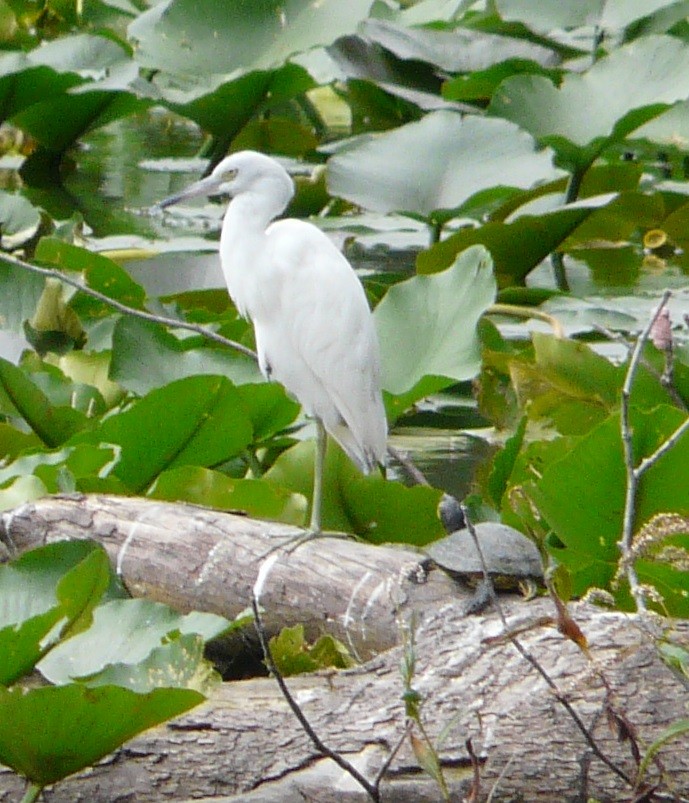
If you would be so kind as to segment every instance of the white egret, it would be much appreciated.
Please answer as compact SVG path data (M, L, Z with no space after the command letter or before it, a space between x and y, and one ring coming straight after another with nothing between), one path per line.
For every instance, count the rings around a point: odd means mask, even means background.
M387 425L380 387L379 348L373 320L362 286L348 261L321 230L309 222L293 219L274 221L286 208L294 193L293 180L278 162L259 152L243 151L224 158L208 176L158 204L160 209L195 196L225 194L232 196L223 221L220 243L220 259L228 291L239 312L253 323L260 368L266 378L279 381L317 422L317 436L310 532L320 533L324 460L328 433L334 438L363 473L371 473L383 459L386 451Z

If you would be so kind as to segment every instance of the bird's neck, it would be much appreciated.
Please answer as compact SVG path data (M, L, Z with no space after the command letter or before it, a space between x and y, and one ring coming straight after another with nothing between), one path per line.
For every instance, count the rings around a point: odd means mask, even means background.
M284 205L270 204L265 195L254 195L250 193L244 193L232 200L225 214L222 228L220 246L221 266L230 295L242 316L255 318L256 296L263 281L262 270L264 263L261 256L266 240L266 227L284 210Z

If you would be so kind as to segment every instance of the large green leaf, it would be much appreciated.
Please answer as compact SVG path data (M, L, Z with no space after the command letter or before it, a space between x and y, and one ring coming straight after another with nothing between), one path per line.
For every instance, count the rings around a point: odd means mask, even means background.
M0 684L9 685L33 669L35 664L59 639L88 625L92 611L110 585L109 563L105 551L90 542L78 541L56 543L31 551L9 565L0 567ZM61 627L54 629L59 622Z
M210 80L198 75L192 83L181 88L174 81L170 85L161 78L157 79L157 85L169 108L193 120L206 131L224 142L234 139L254 117L274 104L283 102L312 88L314 84L306 71L294 64L287 64L276 70L256 70L230 80Z
M396 482L387 481L379 475L363 476L335 444L330 441L327 454L323 494L322 522L325 530L354 533L373 543L398 542L422 546L442 536L444 532L437 515L437 508L442 491L426 486L406 487ZM313 483L314 441L304 441L283 453L265 475L266 479L311 499Z
M89 422L85 415L72 407L52 405L45 394L28 378L22 370L6 360L0 358L0 387L11 406L9 412L15 412L20 415L37 436L49 447L58 447L75 433L89 426Z
M252 441L252 428L236 388L222 376L196 376L177 381L151 392L127 410L104 420L99 427L87 436L88 441L114 444L121 447L120 458L112 473L133 491L143 491L164 469L186 465L214 466L222 463L241 452Z
M527 492L563 546L551 541L548 548L571 573L574 593L581 594L593 586L610 589L620 556L618 544L621 537L626 484L619 414L614 414L584 437L560 459L546 467L541 479ZM642 477L635 501L635 531L657 513L689 511L689 486L681 481L689 456L689 436L685 436ZM663 405L646 412L632 408L632 438L636 465L655 451L667 436L685 419L679 410ZM649 560L637 561L639 577L657 587L663 595L667 611L674 616L689 615L689 604L686 593L689 589L686 572ZM628 592L624 586L616 591L618 604L629 605ZM689 537L684 537L683 547L689 546Z
M135 58L143 66L183 75L227 74L279 66L293 54L331 43L341 36L353 33L359 22L367 16L372 0L352 0L345 4L338 0L266 0L260 3L248 3L242 0L164 0L137 18L129 27L129 35L135 44Z
M125 305L138 309L143 309L146 294L143 288L131 279L129 275L120 265L103 255L53 237L44 237L40 241L35 254L37 260L51 266L70 271L78 271L83 273L89 287ZM101 302L84 296L77 299L72 303L80 313L96 316L111 313L111 308Z
M4 249L12 250L28 240L35 235L41 222L41 216L39 210L35 207L23 196L2 191L0 195L0 230L2 234L2 245Z
M94 763L140 732L186 711L203 701L203 695L190 689L158 689L143 695L114 685L92 688L77 684L67 686L40 688L27 691L21 688L10 690L0 689L0 761L39 786L51 784Z
M405 211L430 217L435 210L455 210L477 193L497 187L531 187L537 182L553 179L558 173L552 164L551 153L546 149L537 151L532 138L509 122L476 117L463 117L451 111L438 111L426 115L421 121L405 125L384 134L363 136L350 142L328 161L328 185L330 192L373 210L384 212Z
M168 634L175 632L186 634L195 633L209 640L219 635L230 627L229 621L215 614L195 612L185 615L180 614L165 605L141 599L112 600L95 609L92 626L58 645L39 663L38 668L49 681L56 684L65 684L76 678L82 678L95 674L111 664L137 665L165 641Z
M87 91L51 98L25 109L13 117L13 123L29 133L48 151L62 153L89 130L102 126L146 108L150 103L139 99L134 94L124 91L105 90L96 85ZM132 81L136 75L131 74Z
M484 69L490 65L504 62L510 59L530 60L536 63L553 66L557 60L553 51L526 38L504 36L459 26L453 29L445 29L437 27L410 27L382 19L370 18L362 25L362 36L378 43L401 59L432 63L448 73L467 73Z
M543 76L523 75L507 79L495 93L490 108L491 114L513 121L538 139L555 147L567 161L579 167L589 164L606 144L622 138L663 111L666 106L689 96L689 45L674 37L649 36L622 47L597 62L584 74L568 73L559 88Z
M0 253L0 323L3 329L7 329L15 332L23 332L24 322L32 317L43 292L45 281L44 277L28 271L21 270L11 263L4 262Z
M276 383L263 383L257 384L247 383L236 388L244 402L246 410L251 420L254 436L254 441L266 440L287 427L294 422L301 408L299 404L288 397L286 392L282 386Z
M475 328L479 318L494 300L496 291L490 256L482 247L473 247L462 253L451 267L444 271L430 276L416 276L391 288L376 309L374 315L382 351L383 387L392 394L404 394L413 388L427 376L441 376L458 382L473 377L480 368L480 350Z
M417 266L420 273L430 273L442 269L451 263L457 254L474 245L481 245L490 251L498 278L504 285L522 284L529 273L538 265L584 222L600 204L610 200L610 195L600 199L591 199L579 204L573 204L548 212L537 215L522 214L510 223L490 222L476 228L465 227L418 255Z
M675 4L678 0L576 0L576 2L562 2L562 0L542 0L537 4L527 0L496 0L496 9L503 19L521 22L534 30L548 33L556 29L563 29L594 26L604 31L615 31L628 25L639 18L645 17L662 8Z
M123 317L116 323L113 335L113 351L110 373L110 377L129 390L141 395L176 380L200 374L217 374L229 377L234 383L254 382L262 380L256 361L227 349L208 346L208 341L197 338L180 340L163 326L131 317Z
M200 635L192 633L182 634L175 633L169 637L168 642L152 650L150 654L137 664L123 663L111 663L101 671L89 677L85 682L90 688L111 685L123 687L139 693L146 693L161 687L192 689L207 695L215 684L220 683L220 678L213 669L212 664L204 659L204 640Z
M306 504L302 496L260 479L236 479L219 472L196 466L186 466L162 472L147 495L153 498L171 501L180 501L237 512L244 512L253 517L301 525L305 522Z

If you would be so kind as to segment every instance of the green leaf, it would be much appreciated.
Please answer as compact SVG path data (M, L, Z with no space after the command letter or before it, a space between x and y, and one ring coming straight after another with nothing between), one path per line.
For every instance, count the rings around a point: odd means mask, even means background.
M45 282L44 277L19 268L12 263L5 262L0 252L0 320L4 329L17 333L24 331L24 323L33 315L44 288Z
M62 629L61 638L76 634L91 627L94 609L113 582L113 576L109 558L104 548L100 547L93 550L76 566L65 574L57 585L56 596L63 610L69 618L68 626Z
M135 57L142 66L178 74L197 75L223 74L278 67L293 54L331 43L341 36L354 33L359 22L367 16L371 0L353 0L345 4L337 0L267 0L261 3L247 3L242 0L165 0L140 15L129 27L129 37L135 41Z
M8 250L13 250L33 237L38 231L41 221L40 211L35 207L23 196L0 191L0 227L2 247Z
M686 736L689 732L689 719L680 719L671 723L654 741L648 748L638 768L637 775L640 782L645 778L650 764L665 744L675 739Z
M183 713L203 701L204 696L190 689L158 689L143 695L115 686L92 688L77 684L26 690L19 688L8 690L0 688L0 762L41 787L58 781L94 763L142 731Z
M444 531L437 515L437 507L443 491L424 486L406 487L396 482L386 481L379 475L363 476L359 472L336 445L330 442L328 446L324 481L322 518L324 530L354 533L373 543L409 543L422 546L442 536ZM265 479L311 499L313 485L314 441L304 441L285 451L265 475Z
M465 227L418 255L417 268L420 273L431 273L450 265L457 255L472 246L481 245L489 251L494 261L496 274L503 285L522 284L529 273L562 244L596 209L599 203L605 203L610 200L610 196L600 198L536 215L521 214L518 218L507 223L497 222L488 222L477 228Z
M621 537L626 483L619 417L616 413L579 440L562 458L545 466L540 481L526 491L552 529L562 547L550 542L549 549L571 573L574 594L580 595L593 586L609 589L620 557L618 543ZM635 531L659 513L689 509L689 491L686 484L678 481L689 459L689 437L685 436L650 469L641 478L636 500ZM655 451L663 441L685 418L678 409L662 405L648 411L631 408L631 425L635 464ZM639 579L656 586L664 598L666 612L673 616L686 616L689 612L687 574L658 561L651 554L636 562ZM625 587L614 592L618 604L628 608L632 604Z
M224 141L234 139L257 114L264 115L267 107L308 91L314 84L307 72L295 64L288 63L276 70L256 70L229 81L224 78L207 80L202 74L195 74L191 81L185 76L185 91L180 91L177 80L169 86L163 82L159 82L161 93L172 110L194 121L207 132Z
M35 451L21 456L0 469L0 483L5 483L14 478L33 474L40 479L48 492L57 494L61 489L59 485L61 475L67 472L74 480L100 473L113 462L114 450L110 447L105 447L88 444L80 444L73 447L65 447L56 451Z
M269 644L272 658L281 675L290 676L332 668L344 669L353 667L355 663L344 645L329 635L321 636L312 646L307 642L303 625L299 624L292 627L284 627L278 635L271 638Z
M443 789L445 785L441 766L436 752L426 738L419 738L414 733L410 733L410 740L414 754L421 768Z
M192 689L206 696L220 680L211 663L204 659L204 640L199 634L175 634L168 643L152 650L148 656L137 664L123 663L124 662L110 664L101 671L90 676L82 681L91 688L110 685L127 688L138 693L146 693L158 688L175 688Z
M507 121L468 116L464 118L450 110L428 113L421 121L402 126L390 132L374 136L367 135L350 142L328 160L328 187L330 192L371 210L383 212L406 211L429 217L437 210L455 210L479 192L497 187L529 187L558 176L548 149L537 151L532 138Z
M441 376L457 381L472 378L480 369L480 349L475 329L478 320L495 298L495 284L490 257L482 247L467 249L446 271L429 276L417 276L392 287L377 307L374 314L382 352L383 388L397 395L408 392L427 376Z
M11 564L0 567L0 685L10 685L32 670L37 661L69 630L77 629L86 622L94 605L98 602L107 588L110 580L108 559L103 549L89 541L55 543L29 552ZM59 622L62 627L54 629Z
M212 466L220 464L241 452L252 440L251 424L244 411L238 392L228 380L222 377L198 376L177 381L151 392L127 410L103 421L98 429L86 436L91 441L118 445L121 449L119 461L113 470L114 475L134 491L142 491L165 469L186 465Z
M648 36L617 49L608 56L599 60L584 74L568 73L559 88L542 76L517 76L507 79L497 90L489 108L491 114L514 122L540 140L556 148L566 159L579 168L589 163L610 142L622 139L637 128L662 112L667 105L686 98L689 93L689 45L674 37Z
M259 384L243 384L237 388L239 394L243 401L252 424L255 442L264 441L287 427L295 421L301 409L299 404L288 397L283 387L275 383L267 383L263 382Z
M38 668L47 680L55 684L65 684L76 678L88 678L111 664L138 664L165 641L169 633L179 632L183 634L195 633L208 640L217 636L230 627L230 621L214 614L195 612L184 616L162 604L140 599L126 599L107 602L94 610L92 627L59 644L39 663Z
M141 395L176 380L201 374L217 374L226 376L237 384L260 381L260 372L255 361L226 349L206 347L207 340L200 342L195 338L185 342L179 340L162 326L130 317L123 317L116 323L113 335L113 352L110 377L129 390Z
M306 502L302 496L260 479L235 479L219 472L196 466L185 466L166 471L159 475L149 493L149 497L170 501L183 501L208 507L237 512L243 512L253 517L288 523L300 526L305 522Z
M50 266L65 270L82 272L89 287L123 304L136 309L143 309L146 294L144 288L132 280L130 276L120 265L103 255L56 238L44 237L40 241L36 251L36 259ZM71 303L82 314L90 314L96 317L112 313L112 309L103 303L87 297L79 297Z
M21 476L13 480L7 485L0 489L0 511L11 510L30 501L35 500L47 495L48 491L42 481L37 476Z
M55 607L45 613L34 616L19 624L7 626L0 630L0 686L10 686L32 671L36 663L41 657L45 651L44 640L64 615L59 607Z
M489 493L496 508L500 508L502 498L507 488L509 478L512 473L516 460L524 440L526 430L527 418L523 416L515 432L507 440L503 448L494 458L492 468L487 483Z
M17 412L41 440L49 447L57 447L73 435L88 426L88 419L73 407L53 406L43 392L17 367L0 357L0 386Z
M659 9L672 4L677 0L598 0L579 0L570 3L559 0L543 0L536 6L528 0L496 0L496 8L501 17L506 20L518 21L537 31L550 32L556 29L568 29L589 26L594 26L607 32L614 32L636 20L651 14Z

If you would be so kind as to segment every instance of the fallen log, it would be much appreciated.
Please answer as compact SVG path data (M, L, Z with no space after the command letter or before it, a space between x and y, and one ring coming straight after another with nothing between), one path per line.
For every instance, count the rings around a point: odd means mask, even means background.
M686 715L687 683L660 659L655 640L662 635L689 646L689 622L669 623L575 604L571 612L588 640L590 657L546 621L555 614L549 599L526 602L509 595L500 599L510 629L531 625L519 633L519 642L547 674L547 681L508 639L486 642L504 631L497 612L464 618L461 603L467 594L412 552L373 547L338 539L324 539L301 546L276 564L266 582L262 603L272 623L307 616L316 630L338 628L364 653L384 650L354 670L289 679L288 685L319 736L373 778L401 737L405 739L381 786L383 801L439 801L438 785L422 773L405 734L404 687L399 667L405 647L390 647L416 618L413 687L421 696L423 725L437 751L454 800L461 800L472 788L473 771L465 742L469 737L480 760L480 799L542 801L633 800L637 766L632 745L642 752L669 726ZM347 775L316 751L269 677L223 684L208 702L180 719L141 735L94 768L60 783L46 796L52 803L130 801L361 801L369 798ZM245 608L272 525L190 507L107 497L64 497L37 501L3 517L1 539L12 553L61 537L93 537L105 544L131 591L173 603L174 591L181 591L184 605L229 614L235 605ZM686 736L665 743L643 780L668 800L689 799L689 753ZM22 782L8 772L0 773L0 801L18 800ZM566 699L587 731L584 735L562 703ZM317 591L310 584L324 571L328 577ZM369 575L379 582L367 588Z

